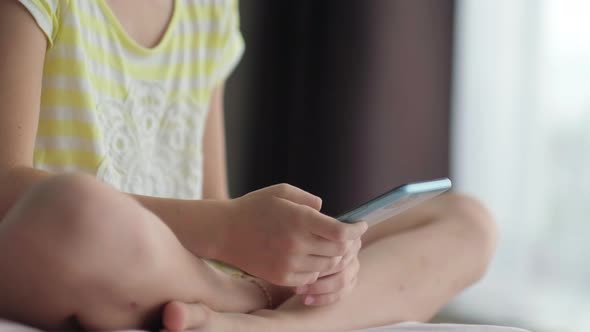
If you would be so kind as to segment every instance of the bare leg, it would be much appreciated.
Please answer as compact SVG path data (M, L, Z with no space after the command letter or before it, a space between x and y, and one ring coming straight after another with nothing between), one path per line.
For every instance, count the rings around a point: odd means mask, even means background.
M274 311L262 310L253 315L220 314L199 306L195 308L179 305L187 313L192 313L196 318L189 325L196 331L230 331L238 326L240 331L345 331L406 321L426 321L457 293L480 278L483 274L491 257L495 243L495 227L489 215L476 201L461 195L449 194L420 207L407 212L368 231L364 238L364 246L359 255L361 266L357 287L337 304L320 307L307 307L301 304L301 298L293 298Z
M101 330L146 327L159 323L162 306L172 300L205 303L217 310L245 312L265 306L256 286L244 281L236 281L213 269L187 251L163 222L132 199L89 177L76 175L56 177L37 186L24 196L0 224L0 316L46 329L70 329L79 324L88 329Z

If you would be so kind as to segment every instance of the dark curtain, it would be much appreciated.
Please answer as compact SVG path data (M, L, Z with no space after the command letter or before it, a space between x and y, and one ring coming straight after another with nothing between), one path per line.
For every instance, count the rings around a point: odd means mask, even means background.
M226 123L228 135L228 161L232 196L239 196L249 191L280 182L289 182L324 198L324 211L332 215L342 212L394 186L412 181L449 176L449 117L453 13L453 0L318 0L282 1L260 0L241 0L242 29L247 45L246 55L226 87Z

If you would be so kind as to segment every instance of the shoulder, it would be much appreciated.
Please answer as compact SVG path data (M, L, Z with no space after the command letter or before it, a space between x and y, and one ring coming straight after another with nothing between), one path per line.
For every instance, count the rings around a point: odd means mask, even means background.
M48 42L48 47L52 46L60 26L62 22L63 12L66 11L70 4L70 0L18 0L18 1L34 19L37 24L46 37Z

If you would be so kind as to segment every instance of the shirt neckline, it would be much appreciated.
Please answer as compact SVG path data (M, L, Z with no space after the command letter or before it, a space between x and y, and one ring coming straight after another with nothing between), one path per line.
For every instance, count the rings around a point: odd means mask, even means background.
M130 36L123 26L121 22L115 14L112 9L105 0L97 0L98 3L124 44L131 49L139 53L146 54L155 53L166 47L172 37L175 26L181 11L180 6L181 1L173 0L173 12L162 36L156 45L152 47L146 47Z

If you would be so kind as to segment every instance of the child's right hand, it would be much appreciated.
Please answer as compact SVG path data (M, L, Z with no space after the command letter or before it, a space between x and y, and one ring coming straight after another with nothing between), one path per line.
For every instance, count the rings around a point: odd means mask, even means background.
M280 286L301 286L315 282L320 274L333 269L367 229L366 223L346 224L319 212L322 203L320 198L288 184L280 184L253 192L229 202L230 207L228 217L222 223L223 242L216 258L233 265L253 275Z

